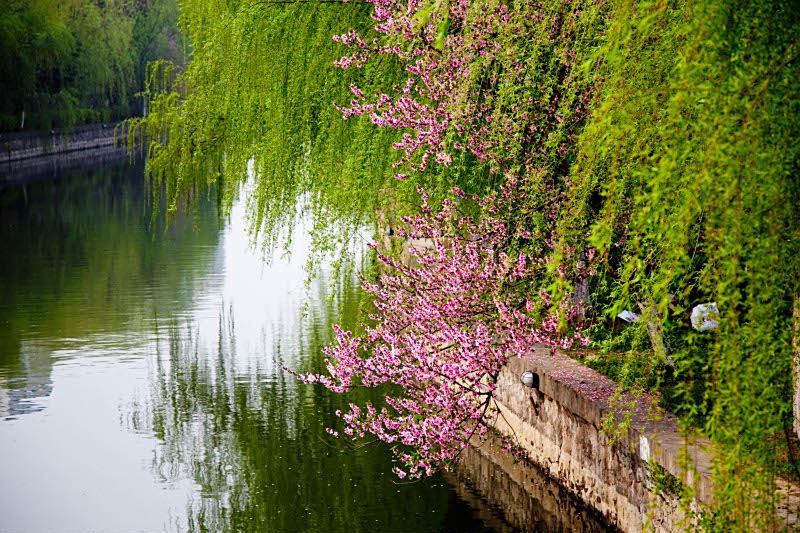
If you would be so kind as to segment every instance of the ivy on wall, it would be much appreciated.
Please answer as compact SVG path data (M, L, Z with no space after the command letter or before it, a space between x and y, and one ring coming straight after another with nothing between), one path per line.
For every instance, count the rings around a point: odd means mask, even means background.
M747 527L766 530L774 526L773 501L775 474L790 467L785 436L792 424L792 306L800 291L800 141L800 91L800 12L789 2L744 2L619 2L612 11L605 41L589 59L597 70L599 88L570 173L570 203L561 221L561 256L566 267L592 252L598 273L592 283L598 312L613 316L623 310L650 306L664 330L664 340L674 369L655 351L642 372L661 373L651 384L667 385L670 403L690 425L701 428L714 441L717 509L708 519L716 530ZM718 329L704 332L693 331L689 319L693 306L715 301L720 312ZM632 328L646 329L647 316Z

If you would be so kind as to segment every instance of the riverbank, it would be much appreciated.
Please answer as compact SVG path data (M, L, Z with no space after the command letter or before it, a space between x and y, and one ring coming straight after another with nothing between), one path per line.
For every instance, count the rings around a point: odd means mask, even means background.
M0 133L0 186L21 183L57 174L63 170L78 167L88 163L93 166L117 161L127 156L125 145L126 128L123 122L86 125L69 130L55 130L48 132Z
M4 133L0 134L0 166L24 160L82 151L113 147L120 149L124 147L125 133L124 121L114 123L103 123L80 126L71 129L53 130L49 132L36 132Z

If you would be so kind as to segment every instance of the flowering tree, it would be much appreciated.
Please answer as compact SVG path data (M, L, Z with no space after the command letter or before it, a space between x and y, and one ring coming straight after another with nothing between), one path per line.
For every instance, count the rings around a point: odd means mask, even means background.
M504 251L516 235L498 214L514 203L513 194L468 199L461 190L453 189L455 201L446 200L441 210L434 213L424 192L420 215L405 217L396 236L426 245L411 249L416 266L379 252L376 256L384 267L377 283L364 281L364 289L374 297L374 322L361 337L337 327L335 344L326 349L328 374L305 374L300 376L305 383L319 383L336 392L345 392L354 386L394 385L383 406L350 404L350 412L337 412L344 422L344 433L357 438L370 434L392 445L405 469L395 468L399 477L429 475L435 466L453 461L473 436L485 436L493 409L493 393L498 374L509 357L530 351L535 345L569 348L576 340L585 341L578 333L563 333L558 315L547 308L550 302L544 290L532 298L530 294L544 265L521 252L513 256ZM468 201L477 202L484 214L477 221L459 210Z
M498 43L485 38L507 19L508 10L504 5L485 2L473 2L473 8L485 11L479 23L468 25L467 18L470 12L470 1L460 0L449 5L434 5L416 0L406 3L389 0L375 0L374 18L378 23L375 28L385 39L368 41L355 32L334 36L334 40L352 47L354 53L339 60L336 64L342 68L359 67L375 56L394 55L403 63L408 75L406 82L392 94L378 93L373 98L365 96L357 86L350 87L355 97L347 107L339 107L345 117L368 114L375 125L406 130L401 141L393 146L405 153L398 166L418 157L410 169L422 172L427 168L431 157L438 163L448 166L453 160L447 148L448 134L454 130L461 135L474 126L478 128L489 108L487 104L460 98L458 93L466 88L464 81L470 78L476 57L481 56L490 61L498 51ZM468 149L481 160L487 159L485 141L474 135L468 137ZM451 26L467 30L448 35ZM456 143L454 148L461 149L463 145Z
M379 249L377 257L382 266L378 282L364 282L364 289L374 297L375 313L362 336L336 327L336 342L326 350L328 373L300 375L305 383L320 383L335 392L345 392L354 386L387 387L383 405L350 405L349 412L338 412L344 423L344 433L352 439L371 435L391 445L404 467L395 470L400 477L429 475L434 467L454 461L470 439L486 435L494 411L493 392L500 371L510 357L530 351L536 345L567 348L577 341L588 342L579 331L568 327L577 310L571 302L554 304L544 287L568 275L551 261L554 247L553 231L566 187L552 168L567 157L566 141L583 115L592 89L585 79L571 74L576 51L565 46L583 22L582 8L599 9L591 3L566 4L555 12L485 0L418 1L372 0L378 38L369 39L353 31L333 37L353 51L336 62L340 68L360 68L377 57L399 61L407 74L405 82L369 96L356 85L350 87L354 97L346 106L338 106L344 117L368 116L376 126L404 131L401 140L393 145L403 154L395 165L418 177L434 164L449 167L459 153L503 176L499 193L469 197L457 187L439 211L432 208L424 191L419 215L405 217L395 236L418 245L411 248L413 266ZM533 33L542 36L535 41L525 41ZM399 171L395 176L403 180L410 175Z

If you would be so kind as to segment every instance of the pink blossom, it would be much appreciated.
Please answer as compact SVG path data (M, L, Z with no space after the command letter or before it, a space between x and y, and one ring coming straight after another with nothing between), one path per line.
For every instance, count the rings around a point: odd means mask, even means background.
M561 316L573 316L574 308L551 311L539 304L550 301L543 288L536 303L530 297L546 265L521 253L511 255L505 251L514 232L505 221L486 213L514 210L517 199L512 196L491 196L478 202L484 215L476 220L460 214L454 201L446 200L439 212L428 207L428 195L421 189L422 214L404 217L395 238L420 240L427 245L410 248L417 266L409 265L378 250L377 257L382 267L378 282L363 281L363 288L374 297L374 324L363 326L364 332L360 337L335 325L335 343L324 349L328 374L307 374L299 377L306 383L318 383L336 392L345 392L355 385L374 387L392 383L399 392L385 396L382 406L349 404L349 410L335 413L343 420L345 435L363 437L369 434L394 446L395 453L407 470L396 470L415 478L433 473L435 467L455 461L466 442L486 436L494 410L493 395L500 369L515 355L529 352L534 346L569 347L585 338L579 332L563 330Z

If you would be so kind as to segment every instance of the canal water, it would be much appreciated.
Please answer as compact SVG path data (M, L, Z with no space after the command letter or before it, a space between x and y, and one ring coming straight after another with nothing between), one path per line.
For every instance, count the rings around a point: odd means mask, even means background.
M515 493L516 509L533 509L515 523L491 497L491 479L483 475L484 488L471 485L469 473L401 484L392 473L389 450L379 446L349 447L329 437L323 429L336 423L332 413L349 399L298 382L282 370L284 366L302 370L320 367L320 348L330 339L331 323L356 324L362 298L355 277L344 273L334 280L329 268L309 284L304 266L310 250L302 224L295 229L290 250L266 264L249 243L245 211L239 203L228 218L220 220L212 199L204 199L169 226L152 210L141 166L122 161L92 169L82 168L0 187L0 532L255 531L384 532L558 530L596 531L603 528L569 501L550 502L547 510Z

